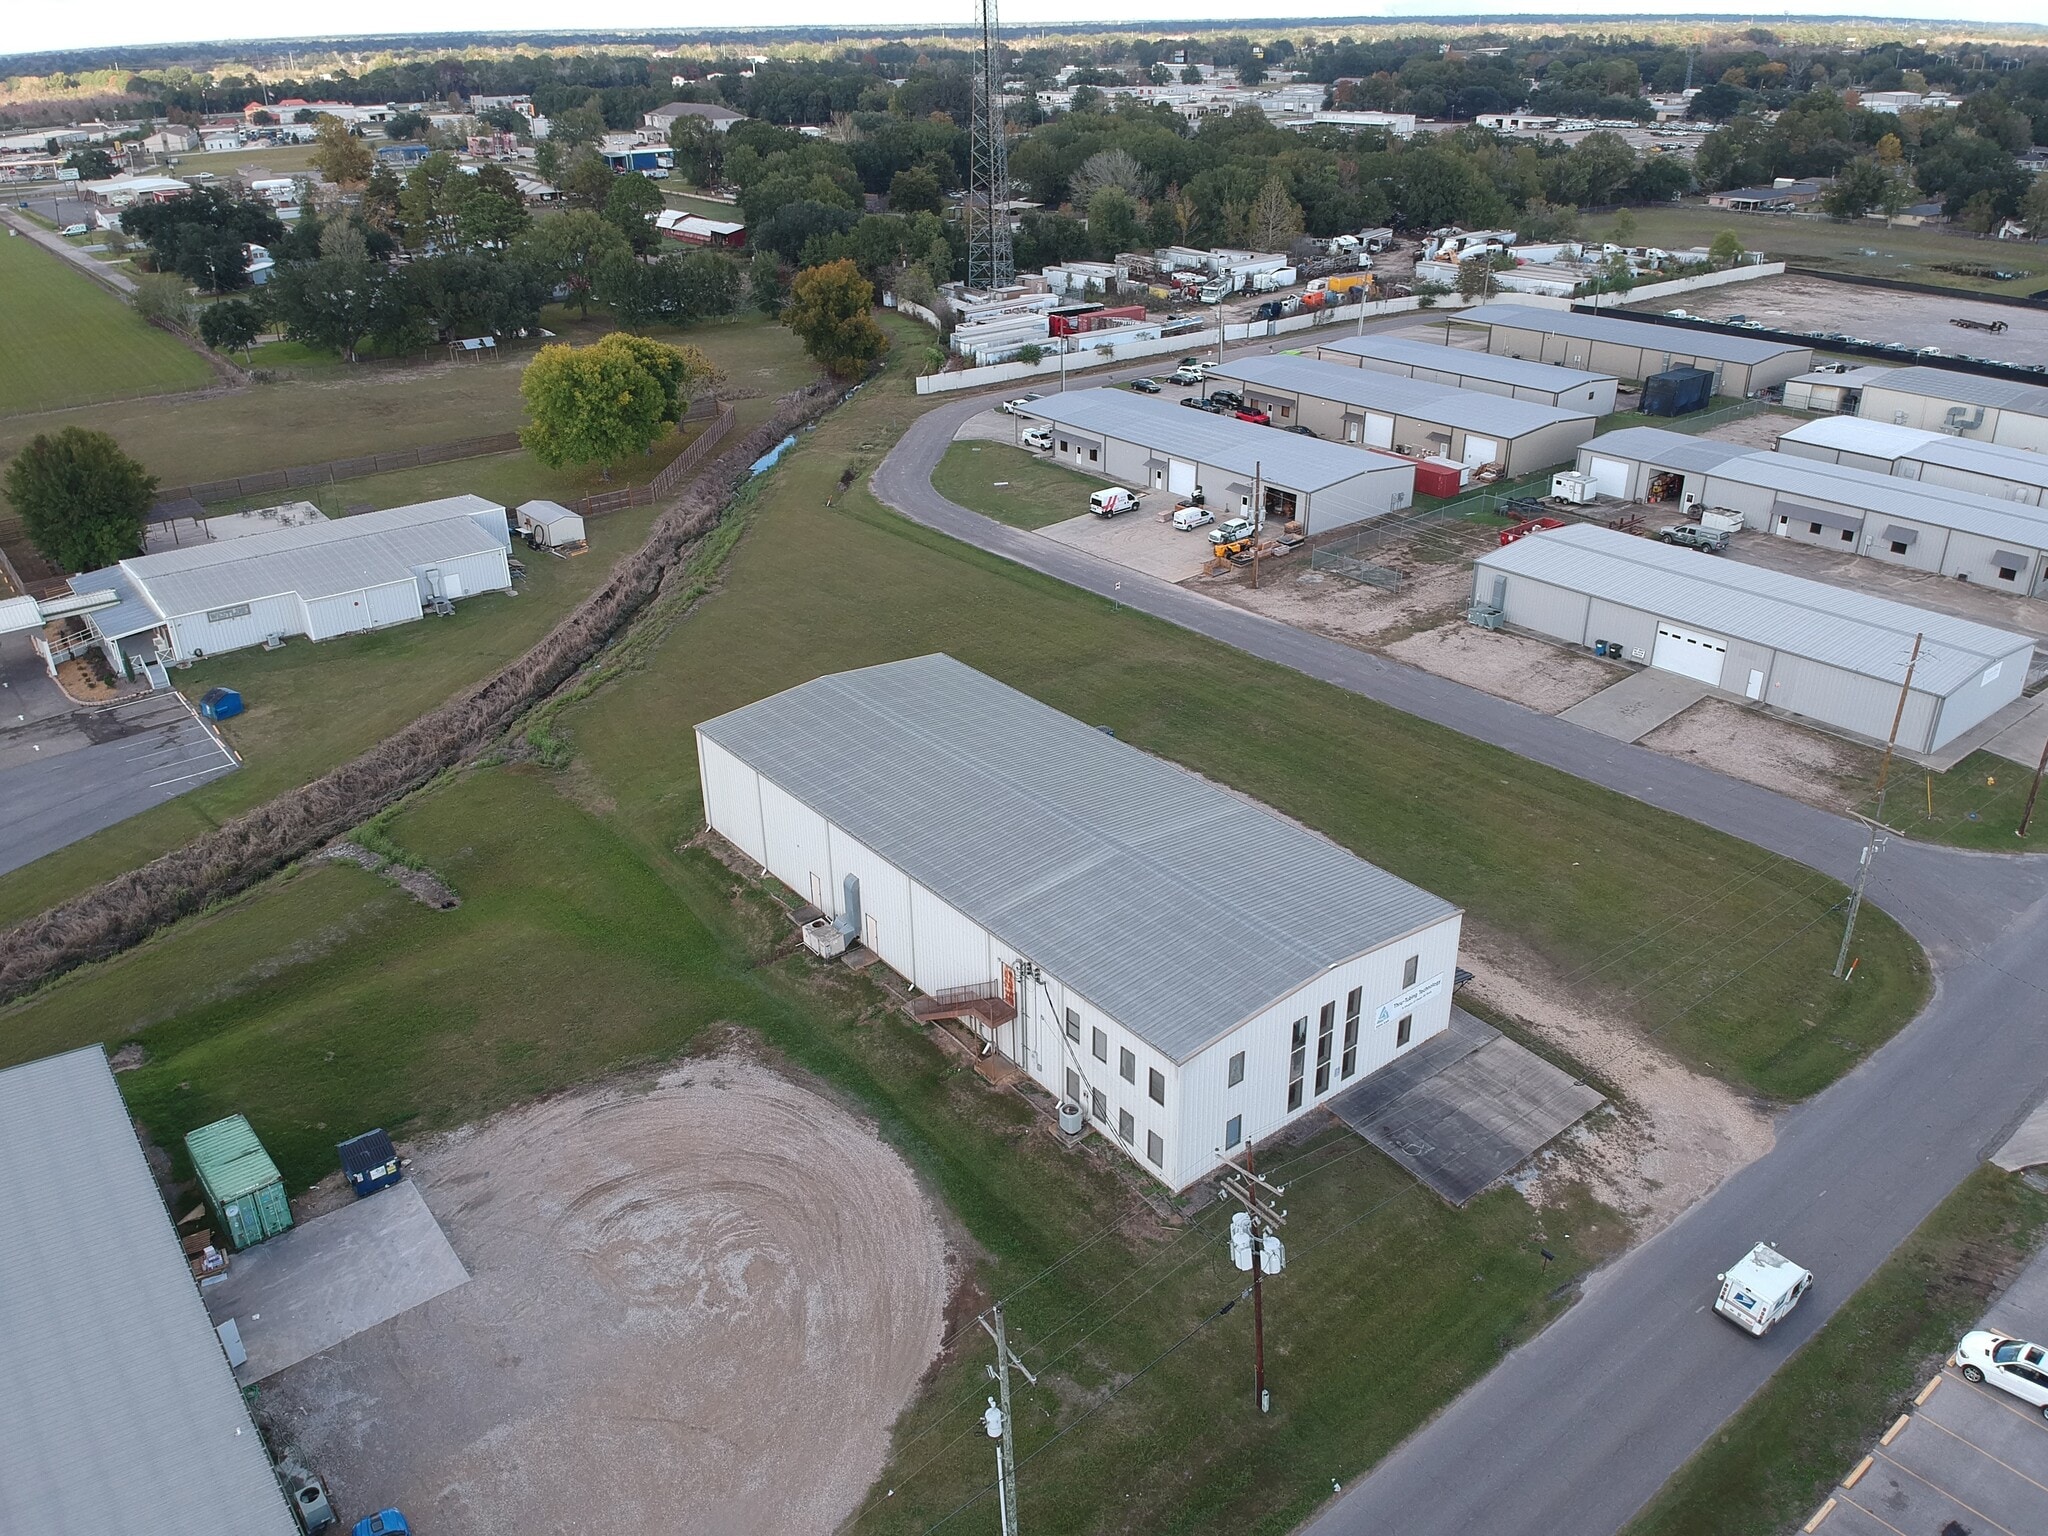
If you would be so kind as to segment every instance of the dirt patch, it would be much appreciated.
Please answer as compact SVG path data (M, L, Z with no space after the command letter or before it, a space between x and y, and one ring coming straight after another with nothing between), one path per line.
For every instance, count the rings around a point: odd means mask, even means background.
M1482 630L1461 619L1401 638L1384 648L1390 656L1442 676L1546 714L1556 714L1606 688L1626 674L1625 670L1530 637Z
M448 1534L517 1531L828 1531L852 1509L883 1466L891 1427L938 1348L949 1285L942 1229L906 1165L864 1122L761 1065L728 1055L687 1065L643 1086L601 1088L523 1108L412 1148L411 1172L473 1280L285 1372L266 1388L263 1409L277 1441L327 1476L347 1519L397 1502L420 1527Z
M1865 787L1874 781L1876 758L1869 750L1723 700L1708 697L1642 738L1640 745L1788 794L1833 811L1847 811L1861 802Z
M1654 1233L1714 1190L1724 1179L1772 1148L1774 1125L1767 1111L1731 1086L1692 1070L1642 1034L1639 1026L1587 1007L1528 950L1467 918L1463 949L1477 978L1467 985L1475 998L1565 1052L1623 1098L1616 1113L1584 1122L1539 1159L1536 1176L1516 1181L1535 1205L1544 1205L1553 1186L1584 1181L1599 1199L1628 1215L1639 1239Z
M1774 450L1779 436L1806 423L1810 418L1778 412L1763 412L1719 424L1703 433L1703 437L1763 451Z
M460 899L451 887L430 871L401 864L351 841L343 840L322 851L317 857L323 860L353 864L369 872L381 875L388 882L405 891L422 904L438 910L450 910L460 906Z
M1461 612L1470 597L1470 570L1458 565L1428 566L1393 593L1310 568L1305 557L1297 553L1278 563L1263 563L1259 587L1254 590L1248 573L1233 570L1228 576L1198 579L1190 583L1195 589L1307 631L1354 645L1380 645L1421 628L1433 627L1453 612Z

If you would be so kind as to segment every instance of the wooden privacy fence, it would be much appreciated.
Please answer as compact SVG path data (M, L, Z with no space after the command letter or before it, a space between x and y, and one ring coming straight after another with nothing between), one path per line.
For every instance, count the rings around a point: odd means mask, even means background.
M676 492L730 430L736 418L736 407L729 403L717 408L716 416L701 434L646 484L588 496L573 504L571 509L586 518L603 516L636 505L650 505L665 499ZM701 419L694 405L684 420Z

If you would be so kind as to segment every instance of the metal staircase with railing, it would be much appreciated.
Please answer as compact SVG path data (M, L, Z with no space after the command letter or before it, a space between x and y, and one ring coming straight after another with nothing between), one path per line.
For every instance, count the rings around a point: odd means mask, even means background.
M1017 1016L1017 1005L1007 996L1001 982L988 983L942 989L935 993L913 999L910 1005L911 1015L924 1023L950 1019L977 1021L992 1028L1011 1022Z

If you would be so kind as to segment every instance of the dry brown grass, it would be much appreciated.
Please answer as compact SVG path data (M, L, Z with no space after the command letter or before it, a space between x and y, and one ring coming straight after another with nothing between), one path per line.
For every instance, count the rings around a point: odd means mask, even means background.
M656 520L644 545L620 562L610 578L529 651L487 679L312 784L272 800L186 845L0 934L0 1000L12 999L78 966L119 953L180 918L246 890L281 867L308 854L486 747L520 716L567 682L654 597L694 543L713 527L752 463L797 427L821 415L839 397L838 387L820 383L782 397L773 416L722 454Z

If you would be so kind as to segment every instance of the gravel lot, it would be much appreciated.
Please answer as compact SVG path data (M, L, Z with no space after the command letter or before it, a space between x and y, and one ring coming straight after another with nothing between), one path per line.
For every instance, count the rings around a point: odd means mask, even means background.
M1879 342L1896 342L1910 347L1935 346L1951 353L2029 364L2048 358L2048 311L1977 301L1962 295L1936 295L1889 291L1790 274L1686 295L1679 299L1634 307L1659 313L1676 306L1711 320L1739 314L1773 327L1796 331L1831 330ZM1964 330L1949 323L1954 316L2006 322L2008 329L2000 334Z
M728 1056L688 1064L654 1081L559 1096L412 1148L412 1175L473 1279L286 1371L266 1386L261 1410L275 1441L327 1477L345 1523L393 1503L435 1536L499 1533L827 1532L854 1509L883 1464L891 1427L939 1347L948 1274L940 1226L907 1167L869 1128L824 1098L749 1060Z

